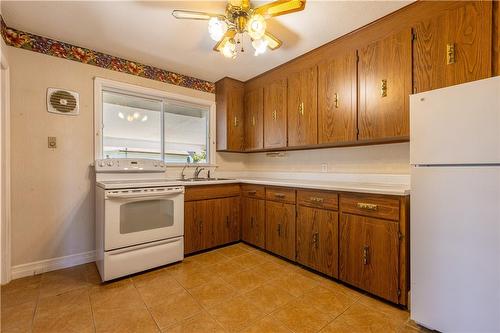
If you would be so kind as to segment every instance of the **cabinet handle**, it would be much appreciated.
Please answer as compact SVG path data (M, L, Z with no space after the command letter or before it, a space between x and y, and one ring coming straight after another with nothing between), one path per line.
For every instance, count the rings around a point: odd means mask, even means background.
M448 65L456 63L455 62L455 45L454 43L451 43L447 44L446 55L447 53L447 63Z
M303 116L304 114L305 109L304 104L302 101L299 105L299 114Z
M252 116L252 126L255 126L256 124L255 116Z
M277 112L275 109L272 113L272 118L273 120L277 120Z
M284 199L285 198L285 194L277 193L274 194L276 198Z
M381 82L381 97L386 97L387 95L387 79L382 79Z
M324 199L325 198L317 197L310 197L310 201L316 203L323 203Z
M378 209L378 205L374 204L358 202L357 205L357 207L361 209L373 211L377 211Z
M317 249L318 249L319 245L319 233L315 233L314 232L313 237L312 243L314 244L314 248Z
M250 195L256 195L257 191L255 190L251 190L253 191L248 191L247 194Z
M365 245L363 248L363 263L364 265L368 265L369 263L369 247Z
M338 93L334 93L334 107L337 108L339 107L339 100Z
M278 224L277 230L278 232L278 236L281 237L281 224Z
M233 121L234 127L238 127L239 123L239 120L237 116L235 116Z

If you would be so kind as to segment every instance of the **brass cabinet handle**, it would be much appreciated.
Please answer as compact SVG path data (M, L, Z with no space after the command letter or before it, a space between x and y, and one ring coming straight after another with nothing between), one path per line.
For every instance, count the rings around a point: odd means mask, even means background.
M324 198L318 197L310 197L310 201L313 202L318 203L322 203L324 200Z
M358 208L373 211L377 211L378 209L378 205L374 204L358 202L357 205Z
M304 104L302 101L299 105L299 114L303 116L304 114L305 109Z
M369 263L369 247L365 245L363 248L363 263L364 265L368 265Z
M239 123L239 120L237 116L235 116L233 121L234 127L238 127Z
M334 107L337 108L339 107L339 100L338 93L334 93Z
M387 95L387 79L382 79L381 82L381 97L386 97Z
M256 195L257 191L255 190L251 190L253 191L248 191L247 194L250 195Z
M276 198L279 198L284 199L285 198L285 194L277 193L274 194Z
M277 112L275 109L272 113L272 118L273 120L277 120Z
M255 126L256 124L255 116L252 116L252 126Z
M455 62L455 43L449 43L446 48L447 60L447 64L454 64Z
M319 245L319 233L314 233L313 236L312 243L314 244L314 248L317 249L318 249Z

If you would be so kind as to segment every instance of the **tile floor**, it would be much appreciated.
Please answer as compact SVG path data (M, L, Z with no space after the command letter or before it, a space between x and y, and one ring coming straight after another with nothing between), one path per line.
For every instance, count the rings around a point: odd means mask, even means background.
M420 332L421 330L408 322L408 312L399 309L252 247L240 243L187 258L182 262L102 285L94 263L15 280L1 288L1 332L118 332L122 333L131 332L253 332L257 333L276 332L320 332L324 333L341 332Z

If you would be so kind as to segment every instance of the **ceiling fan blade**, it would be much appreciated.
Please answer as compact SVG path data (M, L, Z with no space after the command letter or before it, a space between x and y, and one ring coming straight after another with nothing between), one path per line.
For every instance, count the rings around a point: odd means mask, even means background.
M261 6L254 9L254 12L263 16L266 18L278 16L286 14L303 10L305 7L306 0L279 0Z
M234 38L235 34L236 36L236 31L234 30L228 30L219 42L215 45L213 49L214 51L219 52L230 39Z
M177 19L183 19L204 20L208 20L213 17L224 17L223 15L210 13L193 11L181 10L173 10L172 15Z
M278 49L282 44L282 41L280 40L272 34L269 32L267 30L262 38L268 42L268 47L272 50Z

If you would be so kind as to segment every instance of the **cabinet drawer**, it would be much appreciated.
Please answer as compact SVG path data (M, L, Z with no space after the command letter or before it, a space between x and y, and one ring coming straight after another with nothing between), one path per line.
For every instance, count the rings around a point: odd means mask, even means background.
M320 208L334 210L338 210L338 194L329 192L310 191L302 190L297 190L297 201L299 205Z
M282 188L266 188L266 199L271 201L275 201L295 204L295 191L294 189Z
M399 207L400 201L396 198L376 195L354 194L342 194L340 197L340 207L342 211L354 214L397 221L400 219Z
M223 185L198 185L186 186L184 200L186 201L201 200L227 197L238 196L240 195L240 184L225 184Z
M241 188L242 195L245 197L249 197L261 199L265 199L265 188L264 186L254 185L242 185Z

